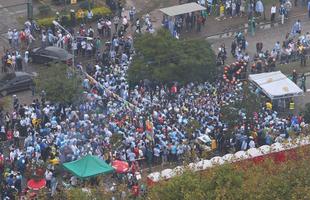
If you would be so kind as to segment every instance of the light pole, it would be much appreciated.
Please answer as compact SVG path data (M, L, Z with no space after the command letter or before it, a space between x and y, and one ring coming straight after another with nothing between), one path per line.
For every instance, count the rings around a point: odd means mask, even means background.
M27 15L28 19L33 19L33 7L32 0L27 0Z
M65 31L70 37L72 40L73 43L74 38L71 33L58 23L57 21L53 20L53 24L58 27ZM74 51L73 47L71 47L73 57L72 60L72 64L74 68L75 66L75 61L74 63L75 59Z

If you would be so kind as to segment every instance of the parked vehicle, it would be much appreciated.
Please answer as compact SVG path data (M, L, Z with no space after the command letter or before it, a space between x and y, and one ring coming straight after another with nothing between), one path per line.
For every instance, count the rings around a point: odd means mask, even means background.
M11 73L5 74L2 75L4 76L0 77L0 96L6 96L6 95L22 91L30 89L34 84L33 79L35 75L24 72L15 72Z
M52 46L47 46L49 47L41 48L37 48L33 49L30 55L31 60L33 63L44 64L51 62L62 62L67 64L70 65L72 64L73 55L69 53L65 50L64 49Z

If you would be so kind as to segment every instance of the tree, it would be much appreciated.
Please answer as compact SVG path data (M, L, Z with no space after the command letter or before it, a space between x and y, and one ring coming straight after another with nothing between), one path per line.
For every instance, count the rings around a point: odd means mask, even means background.
M39 71L39 74L35 81L37 91L41 91L44 90L46 94L46 99L53 102L62 103L72 103L77 100L82 92L82 88L81 79L78 73L71 68L63 64L54 64L49 67Z
M215 55L211 48L210 44L205 40L201 39L189 40L178 40L172 37L170 33L165 30L159 30L155 35L147 34L140 35L135 41L135 47L136 53L132 64L128 72L128 78L130 83L134 85L135 84L142 80L148 80L152 82L160 83L164 84L176 81L183 84L191 82L213 81L216 77L216 72Z
M307 103L305 106L304 114L304 118L306 123L310 123L310 103Z
M251 86L246 82L244 82L242 88L242 100L237 101L224 106L221 109L221 119L227 124L228 128L228 133L229 133L233 132L233 128L237 125L240 125L240 120L244 120L245 130L248 135L248 128L249 124L254 123L254 112L258 112L261 108L260 106L261 104L260 97L254 94L251 90ZM240 115L239 110L243 113L245 118L244 118Z

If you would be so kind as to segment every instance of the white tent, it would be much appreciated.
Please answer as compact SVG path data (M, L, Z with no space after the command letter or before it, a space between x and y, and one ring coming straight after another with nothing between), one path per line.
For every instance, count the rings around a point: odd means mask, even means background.
M273 100L276 99L287 98L302 95L303 91L292 81L288 78L281 72L280 71L276 71L276 72L263 73L257 74L253 74L249 75L249 80L262 90L269 98Z
M160 9L160 11L169 16L174 16L189 13L193 12L198 11L206 10L206 8L198 4L193 2L193 3L182 4L180 5L168 7Z

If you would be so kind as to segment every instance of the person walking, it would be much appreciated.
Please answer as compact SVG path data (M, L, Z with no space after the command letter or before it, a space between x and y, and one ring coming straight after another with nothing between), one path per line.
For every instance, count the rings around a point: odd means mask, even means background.
M258 17L261 17L264 12L264 6L261 0L258 0L256 3L255 7L255 11Z
M120 20L118 16L115 16L113 19L113 21L115 29L115 33L117 33L118 29L118 27Z
M283 25L284 24L285 14L286 10L283 4L282 3L279 9L279 14L281 17L281 24Z
M298 48L298 52L300 57L300 65L304 67L306 66L306 56L305 47L302 45L301 44Z
M296 85L297 83L298 75L295 69L294 68L292 75L292 80Z
M9 29L7 35L7 36L10 46L12 46L13 32L11 29Z
M276 12L277 9L274 3L271 8L271 23L274 23L275 20Z
M302 88L305 93L307 91L306 86L306 77L304 73L303 73L301 77L301 90Z

